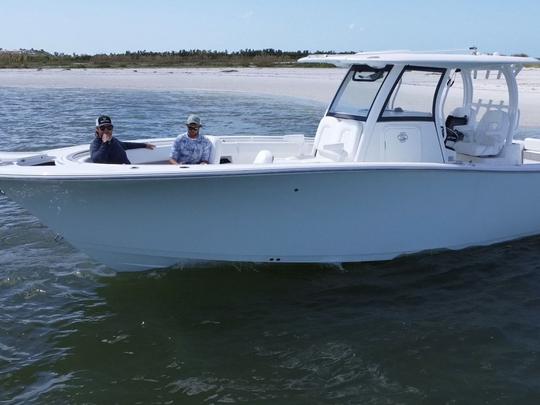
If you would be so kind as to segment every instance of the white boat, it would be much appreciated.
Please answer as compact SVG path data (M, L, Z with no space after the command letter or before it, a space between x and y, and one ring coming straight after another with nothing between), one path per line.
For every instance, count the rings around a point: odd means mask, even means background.
M173 139L152 139L156 150L140 149L127 151L132 165L104 165L90 163L88 145L34 152L0 152L0 189L77 248L118 271L142 270L198 261L325 263L388 260L404 254L437 249L459 249L475 245L484 245L540 233L540 139L514 140L520 118L516 76L524 66L540 63L534 58L482 55L421 54L403 53L362 53L350 55L316 55L300 60L304 62L325 62L350 67L313 137L295 134L279 136L209 136L214 146L210 165L166 165ZM475 87L478 79L498 80L501 100L480 99L483 89Z

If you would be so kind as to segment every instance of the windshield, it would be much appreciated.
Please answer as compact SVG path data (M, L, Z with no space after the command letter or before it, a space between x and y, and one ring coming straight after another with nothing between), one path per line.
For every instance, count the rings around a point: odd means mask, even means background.
M328 115L346 118L353 118L365 121L375 98L387 75L392 66L389 66L379 69L364 65L354 65L349 71L329 109Z
M439 85L446 70L441 68L435 68L415 67L409 66L404 69L398 82L387 101L382 114L380 121L401 120L433 120L434 105Z

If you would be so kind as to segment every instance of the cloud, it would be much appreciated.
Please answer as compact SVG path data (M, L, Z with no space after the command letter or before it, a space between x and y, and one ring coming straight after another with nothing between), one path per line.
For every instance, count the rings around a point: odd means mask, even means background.
M251 19L254 15L255 14L254 11L250 10L240 15L242 16L239 16L243 19Z
M355 30L359 31L363 31L366 29L363 27L356 27L356 24L354 23L350 23L348 27L351 31Z

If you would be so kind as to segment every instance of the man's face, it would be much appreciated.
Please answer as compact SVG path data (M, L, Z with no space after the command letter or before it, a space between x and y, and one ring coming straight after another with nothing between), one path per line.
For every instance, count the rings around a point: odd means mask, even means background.
M103 134L112 134L113 129L113 125L111 124L104 124L106 125L102 125L98 126L98 132L100 136L103 136Z
M189 124L188 126L187 124L188 136L193 138L197 136L199 132L200 126L196 124Z

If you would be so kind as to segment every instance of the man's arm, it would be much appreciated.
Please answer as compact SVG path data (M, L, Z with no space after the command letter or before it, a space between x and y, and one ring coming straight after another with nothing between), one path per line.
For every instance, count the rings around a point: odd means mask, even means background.
M155 145L147 143L129 142L127 142L119 141L122 146L124 150L136 149L141 148L154 149Z
M91 159L93 163L108 163L110 151L110 142L104 142L99 138L95 138L90 147Z

